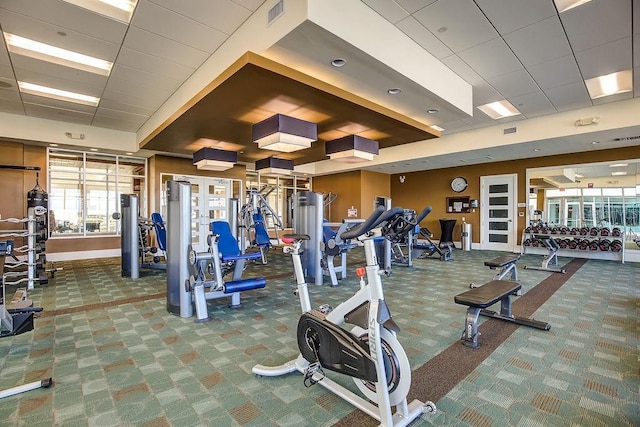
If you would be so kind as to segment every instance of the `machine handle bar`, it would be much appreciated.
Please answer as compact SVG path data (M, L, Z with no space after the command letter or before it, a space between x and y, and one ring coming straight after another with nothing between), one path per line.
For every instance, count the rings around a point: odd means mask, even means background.
M378 206L370 216L362 223L355 227L344 232L340 234L340 238L344 241L355 238L366 233L375 227L383 217L389 218L388 214L399 208L392 209L386 212L384 206Z

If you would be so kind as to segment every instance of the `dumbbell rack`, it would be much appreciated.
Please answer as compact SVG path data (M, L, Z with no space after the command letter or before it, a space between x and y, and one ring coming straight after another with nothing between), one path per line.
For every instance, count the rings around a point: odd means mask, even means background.
M533 230L528 228L523 230L521 244L521 254L529 253L542 255L548 252L544 245L526 244L527 239L532 243L537 236L548 236L554 238L559 244L561 239L579 240L589 244L576 245L576 248L562 247L558 250L558 255L567 257L610 260L625 262L625 232L619 229L619 235L600 235L600 230L590 229L585 233L584 229L571 234L568 228L563 235L558 230L556 233L550 232L551 228ZM617 241L620 243L620 251L606 250L601 250L598 245L594 250L592 244L598 244L605 239L610 242Z
M9 218L0 220L0 222L20 224L26 224L26 230L0 230L0 237L5 238L18 237L27 239L27 245L15 248L14 251L20 253L26 253L26 260L12 263L6 263L4 268L8 270L5 274L5 283L8 285L18 285L23 283L27 283L27 290L33 290L36 282L43 285L48 283L47 271L43 268L46 261L44 250L39 250L39 247L44 247L44 240L46 240L47 229L38 225L37 222L47 213L47 209L40 206L28 208L28 217L23 219ZM60 269L50 268L52 273ZM39 257L37 257L37 252L41 252ZM19 268L22 269L20 271L14 270Z

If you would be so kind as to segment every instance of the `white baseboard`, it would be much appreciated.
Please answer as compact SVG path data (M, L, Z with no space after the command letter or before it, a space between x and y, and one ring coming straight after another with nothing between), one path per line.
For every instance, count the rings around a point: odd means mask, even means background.
M101 258L114 257L121 257L121 249L108 249L106 250L94 250L88 251L66 252L53 253L47 252L46 257L47 261L55 262L64 261L87 259Z

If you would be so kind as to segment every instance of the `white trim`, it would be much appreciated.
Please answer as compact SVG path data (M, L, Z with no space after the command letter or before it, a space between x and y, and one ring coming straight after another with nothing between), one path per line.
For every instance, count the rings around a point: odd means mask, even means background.
M47 252L46 257L47 261L55 262L66 261L101 258L116 257L121 257L121 249L108 249L104 250L79 251L71 252L63 252L53 253Z

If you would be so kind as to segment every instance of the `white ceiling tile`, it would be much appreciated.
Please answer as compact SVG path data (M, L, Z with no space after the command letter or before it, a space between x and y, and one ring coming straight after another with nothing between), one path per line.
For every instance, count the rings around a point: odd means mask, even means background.
M524 68L502 38L497 38L492 40L470 48L459 53L460 58L478 73L482 78L487 79Z
M428 30L413 17L409 16L396 24L399 29L434 56L439 59L453 55L453 52Z
M46 62L18 55L13 55L12 57L15 74L18 80L50 87L84 94L94 96L100 96L107 82L107 77Z
M583 81L580 71L573 55L568 55L563 57L528 67L529 72L540 88L545 89L561 86L572 83Z
M632 45L631 37L619 40L576 53L576 59L580 68L583 78L587 79L619 71L632 69L633 65L633 61L631 53Z
M99 109L115 110L126 113L130 113L136 115L150 117L156 110L152 108L147 108L139 106L128 104L123 103L117 100L114 100L102 98L100 102Z
M463 119L461 120L472 128L478 128L495 125L497 122L476 108L473 116L468 118Z
M12 12L0 9L0 22L2 22L2 30L9 33L14 34L61 48L113 62L117 55L120 48L120 42L116 43L106 41L44 22ZM58 32L63 32L66 36L61 36Z
M476 0L476 2L485 15L488 17L499 33L503 35L556 15L556 10L551 1L513 0L506 1L502 0Z
M493 102L498 101L503 99L502 95L498 92L490 85L486 82L482 81L484 82L473 84L473 105L475 106L482 105Z
M180 64L193 69L198 67L209 57L208 53L174 41L142 29L136 27L132 27L127 34L124 44L124 46L130 49Z
M633 30L634 34L640 34L640 0L633 0Z
M465 131L473 129L470 125L461 120L456 120L458 121L448 122L439 125L445 129L444 134L448 134Z
M503 74L493 78L487 79L487 82L497 90L505 98L509 98L539 91L541 90L526 70L521 69L509 73Z
M394 0L402 7L408 12L412 14L425 7L433 3L438 0Z
M25 114L23 106L21 102L0 98L0 111L11 114L21 115Z
M147 91L142 94L134 94L127 92L109 90L104 92L102 98L116 102L154 110L160 107L167 98L164 94L160 94L153 91Z
M91 125L93 126L110 129L114 129L129 132L136 132L141 126L144 122L140 123L140 122L134 119L129 120L127 119L119 119L108 117L95 117L92 121Z
M254 11L258 9L264 2L266 0L231 0L235 3L253 12Z
M131 25L151 32L205 52L211 53L220 46L227 37L227 35L219 31L145 0L141 0L138 4L136 12L132 20Z
M14 73L13 69L8 61L6 62L0 61L0 79L5 79L5 81L7 81L15 83ZM1 59L2 55L0 55Z
M182 15L229 35L234 31L251 15L251 11L229 0L193 0L177 2L174 0L148 0L158 5Z
M181 81L172 79L156 74L119 65L115 67L109 80L106 86L106 90L111 90L134 93L138 91L147 91L158 92L168 96L176 90L180 85Z
M29 116L37 117L59 121L90 125L93 117L93 113L86 113L74 110L60 108L34 103L25 102L24 104L26 113Z
M116 44L120 44L126 32L128 26L124 23L105 17L87 10L59 0L2 0L0 8L10 10L50 24Z
M522 63L526 66L538 64L571 54L572 52L559 19L555 16L544 20L532 25L505 35L504 38L509 46Z
M484 79L480 76L467 64L457 55L452 55L441 60L443 64L447 66L451 70L471 85L475 86L476 83L484 83Z
M6 101L10 101L21 102L20 94L17 88L17 87L14 86L10 88L0 88L0 99L2 99ZM2 79L0 79L0 81L5 81Z
M556 113L557 111L545 95L541 91L524 95L508 98L508 101L513 105L524 115L529 118Z
M564 111L592 106L592 104L584 83L575 83L545 90L544 93L558 111Z
M387 0L361 0L366 4L375 11L390 22L395 23L407 17L410 14L395 2L390 2Z
M184 81L193 73L194 69L180 64L146 54L142 52L136 51L123 47L119 55L117 64L132 68L167 77L176 80Z
M434 3L420 10L413 15L416 19L452 50L458 52L498 37L498 33L496 31L472 0L447 0Z
M568 38L574 51L578 52L631 36L632 14L630 1L616 0L594 0L560 14L560 16Z

